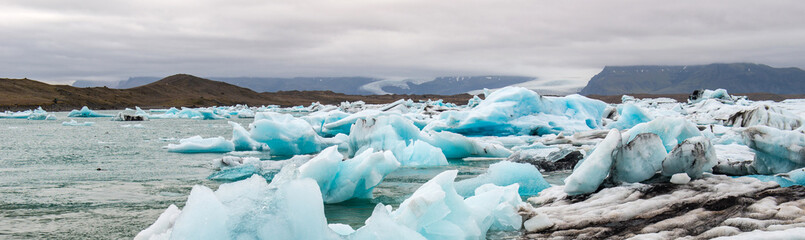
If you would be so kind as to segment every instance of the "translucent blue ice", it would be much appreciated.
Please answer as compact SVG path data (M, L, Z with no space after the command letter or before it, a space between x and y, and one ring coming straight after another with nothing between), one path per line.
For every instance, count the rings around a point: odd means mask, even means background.
M629 183L640 182L649 179L655 175L658 171L662 170L662 164L667 154L661 139L656 134L650 133L643 133L637 135L634 139L627 144L623 146L619 158L615 160L611 177L617 182L631 182Z
M375 208L375 213L366 222L381 222L388 228L408 228L420 234L426 239L484 239L489 228L501 230L519 230L523 220L517 213L518 206L522 203L518 194L516 184L504 187L500 187L490 184L484 185L476 189L475 196L465 199L456 193L453 182L458 172L457 170L449 170L438 175L423 185L418 189L395 210L386 215L382 206ZM386 236L384 228L371 226L367 223L366 229L358 229L355 234L358 239L363 239L364 236ZM391 229L389 233L398 232L405 234L411 234L410 232Z
M591 193L597 190L601 183L605 180L608 175L613 163L619 156L622 145L621 135L616 129L612 129L607 135L605 139L597 145L595 150L581 162L565 180L565 192L570 195L574 195L587 193Z
M62 125L65 126L90 126L94 125L94 122L78 122L73 119L72 119L68 122L62 122Z
M784 173L796 169L805 167L805 134L798 131L782 130L765 126L754 126L746 128L742 132L746 145L755 151L755 158L752 165L759 174L769 174Z
M344 160L342 156L335 145L324 150L318 155L299 167L300 177L305 177L314 179L319 185L325 203L336 203L345 201L354 198L372 198L372 189L379 184L385 176L398 168L400 164L390 152L374 152L370 149L358 155L353 158Z
M644 123L637 124L625 133L628 137L627 142L633 140L639 133L652 133L658 135L662 140L666 150L666 152L670 152L677 145L686 139L702 135L695 124L683 118L669 118L660 118Z
M68 117L113 117L112 115L102 114L96 112L91 110L86 106L85 106L80 109L82 110L72 110L68 115Z
M262 177L254 176L246 180L220 185L218 190L214 192L205 186L194 186L184 208L180 211L173 205L152 225L138 234L134 239L340 239L340 237L327 226L321 194L315 181L307 178L297 178L293 176L296 168L289 168L281 172L270 185Z
M430 123L425 129L440 131L449 131L467 135L505 136L515 134L521 135L528 134L532 135L564 132L569 133L599 128L602 122L601 118L607 104L578 95L572 95L564 97L543 97L532 91L521 87L506 87L490 94L473 109L465 111L452 111L442 113L437 120ZM532 116L531 120L517 120L527 116ZM534 121L533 116L545 119L541 121Z
M252 139L250 133L238 123L229 121L231 122L227 122L233 127L233 135L231 140L234 145L236 151L269 151L270 149L267 144L258 142Z
M31 113L27 118L29 120L56 120L56 117L53 115L48 113L40 107L39 107Z
M689 138L685 140L673 149L662 162L662 174L666 176L671 176L677 173L685 173L693 179L700 178L704 172L711 172L712 168L717 164L717 160L715 150L708 139L702 136Z
M317 181L306 177L300 177L297 168L292 164L283 168L269 185L262 177L254 176L242 181L222 184L216 192L204 186L194 186L183 210L172 205L150 226L135 236L136 240L147 239L485 239L487 230L520 230L523 218L517 212L523 202L517 192L517 184L501 187L490 184L480 186L475 191L475 196L465 199L456 193L453 183L458 171L452 170L443 172L421 186L394 211L379 203L373 213L366 221L366 225L354 231L349 227L339 224L328 225L324 213L323 199Z
M544 189L550 187L550 184L544 180L542 175L536 167L530 164L524 163L516 163L508 161L500 161L489 166L487 172L473 178L463 180L455 183L456 192L465 197L474 195L476 189L482 185L490 183L499 186L508 186L515 183L519 185L518 194L524 196L534 196Z
M619 113L618 121L606 126L610 128L622 130L631 128L637 124L651 121L653 118L648 115L644 110L633 104L629 103L623 105Z
M181 139L178 144L170 144L166 147L170 152L187 153L203 153L230 152L235 150L235 146L232 142L225 139L223 137L203 138L200 136L194 136L189 138Z
M250 130L251 138L256 141L265 144L270 148L273 155L291 155L317 153L322 150L325 144L322 138L317 134L309 123L303 120L296 118L289 114L284 114L269 112L260 112L255 115L255 120L250 126Z

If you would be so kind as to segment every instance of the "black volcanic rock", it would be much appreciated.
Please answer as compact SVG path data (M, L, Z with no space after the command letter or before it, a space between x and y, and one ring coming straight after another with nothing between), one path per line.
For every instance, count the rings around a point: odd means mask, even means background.
M805 71L798 68L774 68L766 65L747 63L734 63L732 64L717 64L686 66L608 66L590 80L587 85L580 93L584 95L616 95L641 93L650 94L661 94L690 93L697 89L713 89L722 88L726 89L731 93L755 93L762 92L778 94L805 94Z

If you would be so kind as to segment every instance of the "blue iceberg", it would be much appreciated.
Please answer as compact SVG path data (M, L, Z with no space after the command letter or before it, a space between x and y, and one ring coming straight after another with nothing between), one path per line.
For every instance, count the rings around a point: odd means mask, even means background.
M113 117L112 115L102 114L96 112L91 110L86 106L82 106L81 110L72 110L68 115L68 117L81 117L85 118L94 117Z
M440 114L438 119L430 123L425 129L440 131L449 131L466 135L502 136L511 135L539 135L555 133L571 133L599 128L602 124L602 116L607 104L603 102L578 95L571 95L564 97L542 97L535 92L521 87L507 87L494 92L469 111L450 111Z
M194 136L189 138L181 139L178 144L170 144L166 147L169 152L188 153L220 153L231 152L235 150L235 146L232 142L225 139L223 137L203 138L200 136Z
M461 195L466 197L474 195L476 189L482 185L490 183L499 186L508 186L517 183L519 186L518 194L522 196L534 196L551 185L544 180L542 175L537 168L530 164L524 163L516 163L508 161L501 161L490 165L486 173L484 173L474 178L466 179L455 183L456 191Z

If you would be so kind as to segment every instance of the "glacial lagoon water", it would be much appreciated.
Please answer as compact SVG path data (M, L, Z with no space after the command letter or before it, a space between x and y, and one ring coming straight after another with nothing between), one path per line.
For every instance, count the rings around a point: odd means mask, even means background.
M148 226L172 203L182 208L192 187L199 184L215 189L223 182L205 179L213 172L211 160L226 154L184 154L167 152L163 147L180 139L196 135L207 137L223 136L229 139L232 129L225 120L158 119L142 122L116 122L106 118L75 118L79 122L95 122L94 126L63 126L61 122L70 120L65 112L56 112L57 121L34 121L22 119L0 119L0 173L0 238L26 239L37 238L80 239L129 239ZM466 161L451 158L449 167L401 168L389 175L374 191L375 199L354 199L342 203L325 205L325 213L329 223L345 223L357 228L362 225L377 203L389 204L395 207L421 185L443 170L459 169L458 180L476 176L484 172L490 163L500 160ZM551 184L560 184L568 172L544 176ZM283 159L263 153L235 153L259 157L264 160ZM489 232L491 239L515 236L519 233ZM253 119L230 119L247 127ZM98 111L107 114L115 114L119 111Z

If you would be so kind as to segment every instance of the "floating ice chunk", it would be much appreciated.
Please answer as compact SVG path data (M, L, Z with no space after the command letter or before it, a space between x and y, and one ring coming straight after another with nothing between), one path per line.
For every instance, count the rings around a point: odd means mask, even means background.
M96 112L91 110L86 106L85 106L80 109L82 110L72 110L68 115L68 117L113 117L112 115L102 114Z
M176 205L171 204L158 218L154 223L147 228L137 234L134 238L135 240L164 239L169 239L172 231L173 225L181 212Z
M326 136L333 136L339 133L348 134L350 129L351 125L344 124L337 127L329 128L324 127L325 125L333 123L350 116L350 114L343 112L339 110L335 110L331 111L318 111L302 117L301 118L309 123L319 135Z
M771 106L767 104L761 104L752 109L742 110L732 115L725 123L725 125L737 127L746 127L758 125L763 125L784 130L793 130L803 126L802 119L798 116L790 112L783 109Z
M628 104L624 104L622 109L616 122L606 126L608 127L621 130L628 129L640 123L647 122L651 121L653 119L647 113L637 106L633 104L629 103Z
M86 122L80 123L76 121L73 119L72 119L68 122L62 122L62 125L65 126L90 126L94 125L94 122Z
M498 186L508 186L515 183L519 184L518 195L529 196L536 195L544 189L550 187L550 184L544 180L542 175L537 168L530 164L522 163L517 163L506 161L500 161L500 162L490 165L486 173L484 173L474 178L466 179L455 183L456 192L465 197L473 196L477 188L484 184L491 183Z
M473 108L479 105L482 101L483 100L476 95L474 95L469 101L468 99L467 108Z
M299 167L300 177L305 177L314 179L318 183L325 202L328 203L335 203L344 201L353 198L371 198L373 188L379 184L387 174L397 169L400 165L392 153L388 151L382 152L375 152L371 149L369 149L351 159L343 160L343 155L341 155L335 145L324 150L318 155L306 163Z
M235 122L230 121L228 122L233 128L233 135L231 140L234 145L236 151L269 151L270 149L267 144L258 142L252 139L250 133L244 128L239 124Z
M521 221L521 218L507 218L518 214L515 205L519 205L519 197L513 187L500 187L489 185L480 191L472 198L465 200L456 193L453 182L458 172L457 170L449 170L438 175L420 187L394 211L390 215L394 222L419 233L427 239L483 239L489 228L493 226L503 226L514 225L513 229L519 229L522 223L512 223L508 221ZM366 221L374 221L375 214ZM376 207L375 212L384 211ZM382 218L384 214L379 214L377 218ZM356 233L360 233L363 229L358 229Z
M608 175L614 160L619 157L622 144L621 135L616 129L612 129L603 141L596 146L596 148L565 180L565 192L570 195L574 195L594 192Z
M255 116L255 112L252 110L248 108L244 108L237 111L236 114L238 118L254 118Z
M56 120L56 117L53 115L48 113L40 107L39 107L31 113L27 118L29 120Z
M686 139L702 135L696 126L683 118L659 118L649 122L638 124L625 133L628 137L628 141L630 141L636 137L639 133L653 133L659 136L662 140L667 152L669 152L680 143Z
M342 236L347 236L355 232L355 231L351 226L344 224L334 223L336 224L329 224L328 227L332 230L338 234Z
M327 226L321 196L314 180L305 178L299 179L293 173L297 170L292 167L283 170L270 185L262 177L254 176L245 180L221 185L215 192L203 186L195 186L191 192L186 205L174 222L160 222L160 226L174 225L163 232L153 231L143 231L137 237L141 239L149 239L161 235L170 235L170 239L242 239L246 238L267 239L339 239L338 235ZM147 229L161 230L165 227L157 228L153 225Z
M223 137L203 138L200 136L195 136L179 140L179 144L170 144L166 147L169 152L190 153L209 153L226 152L230 152L235 150L235 146L232 142L225 139Z
M213 111L209 110L200 110L197 112L199 112L201 116L200 119L203 120L212 120L223 119L225 118L218 115Z
M744 137L746 145L755 150L755 158L752 166L758 174L772 174L788 172L794 169L805 167L805 136L802 132L796 131L779 130L775 128L763 126L754 126L745 129L742 133Z
M463 158L473 156L496 157L507 157L511 155L511 151L499 144L488 142L475 138L470 138L451 132L428 132L427 134L423 134L422 139L434 146L441 149L446 158L452 159L457 158Z
M289 114L284 114L269 112L261 112L256 114L255 121L250 125L250 129L251 138L256 141L268 145L273 155L290 155L316 153L323 149L324 144L321 138L306 121L296 118Z
M707 138L699 136L690 138L685 140L674 148L666 157L662 162L662 174L666 176L671 176L677 173L687 173L687 175L694 179L700 178L704 172L711 172L713 167L717 164L717 160L715 150Z
M758 174L752 165L755 157L755 153L752 149L745 145L744 146L741 138L741 143L732 143L724 145L720 144L714 144L713 146L716 151L716 155L718 159L718 164L713 169L713 173L730 175L735 176L754 174Z
M376 239L403 240L413 239L414 240L423 240L428 239L413 229L399 223L390 215L390 210L386 208L383 204L377 204L373 211L372 215L365 221L366 225L360 228L351 235L350 234L349 239L362 240Z
M481 230L487 229L512 231L521 229L522 223L522 218L517 211L523 203L518 192L519 187L517 183L505 186L499 186L491 183L482 185L475 189L475 195L465 199L465 203L472 209L475 215L479 217Z
M533 217L529 219L523 223L525 229L529 232L536 232L544 230L549 228L555 225L552 220L545 215L541 214L538 215Z
M706 89L702 90L695 90L689 97L689 102L693 102L693 103L709 99L715 99L727 102L731 102L735 101L735 97L729 95L725 89L719 89L713 90Z
M382 115L374 117L369 117L358 120L351 128L348 142L351 154L359 153L369 148L380 150L391 150L397 158L402 160L404 166L410 163L416 166L446 165L446 161L442 161L442 155L434 152L430 157L417 153L413 153L414 149L433 151L430 146L441 149L444 158L462 158L472 156L507 157L511 154L509 150L498 144L490 143L477 139L468 138L459 134L448 132L434 132L420 131L411 120L398 115Z
M443 166L448 165L447 159L441 149L433 146L426 142L421 140L416 140L411 144L409 145L403 150L401 158L398 159L402 166Z
M381 116L363 118L358 120L352 125L349 136L350 155L356 154L370 148L381 150L390 150L396 153L395 155L403 158L402 153L407 143L420 138L420 129L415 126L412 121L398 115L379 115Z
M516 134L540 134L564 132L572 133L573 132L594 129L600 127L602 122L601 117L607 104L578 95L572 95L564 97L543 97L532 91L521 87L506 87L492 93L477 106L468 111L450 111L442 113L437 120L430 123L425 129L439 131L449 131L467 135L478 135L501 136Z
M4 113L0 113L0 118L4 118L21 119L29 118L33 113L33 111L29 110L25 110L27 111L23 111L13 112L7 111Z
M791 171L786 174L791 181L796 184L805 186L805 168L799 168L801 169L796 169Z
M661 139L656 134L650 133L640 133L627 144L623 146L622 152L619 157L614 163L613 171L611 176L615 181L622 182L627 182L631 183L644 181L650 178L663 168L662 162L667 154Z
M228 219L227 209L212 190L204 186L196 185L191 191L190 195L184 208L174 222L171 234L171 238L177 239L181 237L183 239L200 239L204 238L215 239L224 239L229 238L229 229L227 229L227 217Z
M207 178L212 180L235 181L245 179L255 174L257 174L268 180L272 180L277 173L286 165L291 164L300 165L306 162L313 157L309 155L297 155L290 159L284 160L269 160L263 161L255 157L247 157L225 156L221 158L213 160L213 165L215 169L219 171L213 173Z
M673 174L671 177L670 182L676 184L686 184L691 181L691 177L686 174L688 173L676 173L678 174Z

